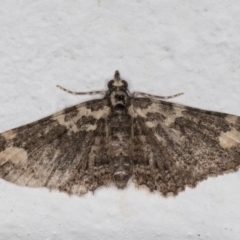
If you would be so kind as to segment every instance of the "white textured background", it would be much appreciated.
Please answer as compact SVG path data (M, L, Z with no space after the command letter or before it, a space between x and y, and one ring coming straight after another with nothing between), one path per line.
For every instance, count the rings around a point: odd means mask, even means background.
M64 108L92 98L91 96L72 96L54 87L58 84L76 91L101 90L106 89L106 84L113 76L115 69L120 70L122 77L129 82L131 91L138 90L160 95L169 95L184 91L185 95L173 101L201 108L240 115L240 1L236 0L194 0L136 0L132 1L94 0L40 0L0 0L0 132L44 117ZM194 189L188 189L175 197L164 198L158 193L153 194L144 189L136 189L131 183L126 190L118 190L114 187L98 189L94 194L90 193L82 197L70 196L63 193L50 192L46 189L35 189L17 186L0 179L0 239L62 240L89 239L161 239L165 240L208 239L240 239L240 172L209 179L201 183Z

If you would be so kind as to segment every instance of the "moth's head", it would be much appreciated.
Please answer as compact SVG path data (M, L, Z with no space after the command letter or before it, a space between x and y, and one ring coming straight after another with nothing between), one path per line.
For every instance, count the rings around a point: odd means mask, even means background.
M120 78L120 73L117 71L116 70L114 77L114 79L109 81L108 84L109 91L110 90L119 90L126 91L128 87L128 83L124 80Z
M114 76L114 80L110 80L108 83L108 87L109 89L107 93L107 97L108 95L112 106L113 107L117 110L122 111L124 110L126 105L130 102L128 101L129 97L129 93L128 88L127 90L128 85L126 81L121 79L118 71L116 71Z

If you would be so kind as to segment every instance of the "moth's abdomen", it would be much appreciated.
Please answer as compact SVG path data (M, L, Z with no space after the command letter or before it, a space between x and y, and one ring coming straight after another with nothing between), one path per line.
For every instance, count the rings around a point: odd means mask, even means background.
M130 153L131 139L131 116L124 111L120 112L116 111L110 116L108 121L109 131L109 148L108 154L109 159L113 162L111 163L113 171L112 174L112 179L119 188L124 188L126 185L131 175Z

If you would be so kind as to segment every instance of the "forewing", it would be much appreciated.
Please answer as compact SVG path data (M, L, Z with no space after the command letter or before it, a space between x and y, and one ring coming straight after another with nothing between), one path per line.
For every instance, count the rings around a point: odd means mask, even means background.
M35 122L10 130L0 134L0 177L8 181L21 185L36 187L47 187L51 189L58 189L67 193L80 195L85 193L89 190L93 190L102 184L106 185L110 182L109 171L109 163L106 157L106 118L109 113L109 108L105 99L89 101L66 109L55 114Z
M134 142L135 148L133 153L134 167L134 174L133 179L139 185L145 184L152 190L158 190L165 194L171 193L176 194L187 186L194 186L200 181L211 175L217 175L222 174L228 171L236 171L240 164L240 118L236 116L222 113L202 110L172 103L144 98L135 98L132 103L132 111L134 118Z

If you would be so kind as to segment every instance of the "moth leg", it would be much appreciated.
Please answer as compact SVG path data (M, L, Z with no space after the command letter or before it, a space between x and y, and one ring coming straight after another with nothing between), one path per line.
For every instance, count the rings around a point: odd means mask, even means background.
M164 99L168 99L177 97L184 94L185 93L180 93L170 96L161 96L153 95L141 92L133 92L132 97L134 98L139 95L141 95L148 98L153 98Z
M74 95L89 95L102 94L106 94L106 91L99 91L85 92L74 92L66 89L58 85L57 86L57 87L66 92Z

